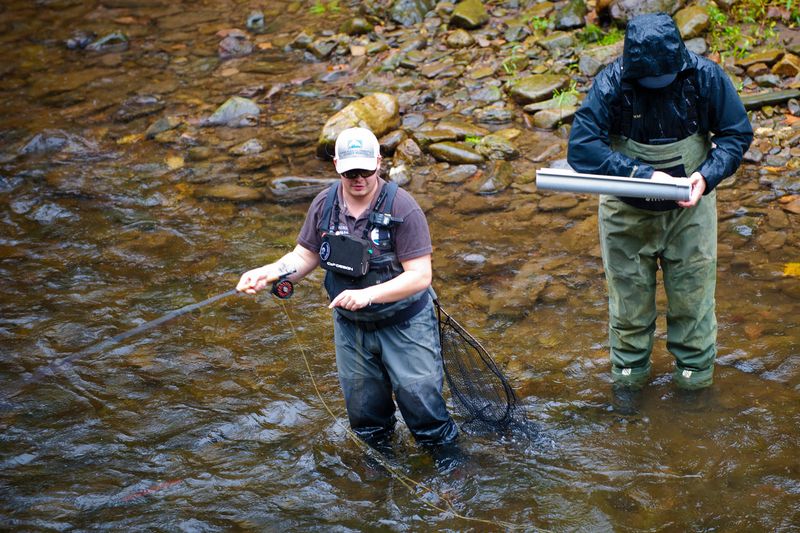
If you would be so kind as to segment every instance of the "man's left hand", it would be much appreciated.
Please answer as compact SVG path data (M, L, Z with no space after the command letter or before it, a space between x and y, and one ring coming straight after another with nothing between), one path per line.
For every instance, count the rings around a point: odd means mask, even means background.
M687 208L696 206L706 189L706 183L704 177L699 172L695 172L689 177L691 189L689 201L679 201L677 202L680 207Z

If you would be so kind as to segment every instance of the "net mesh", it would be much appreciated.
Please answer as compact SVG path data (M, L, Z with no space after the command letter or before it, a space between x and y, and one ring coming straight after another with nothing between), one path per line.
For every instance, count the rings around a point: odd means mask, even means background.
M446 379L453 399L454 411L463 418L462 428L473 433L504 432L512 430L520 430L532 438L537 431L525 418L518 406L518 400L506 377L483 346L436 302L438 315L444 367Z

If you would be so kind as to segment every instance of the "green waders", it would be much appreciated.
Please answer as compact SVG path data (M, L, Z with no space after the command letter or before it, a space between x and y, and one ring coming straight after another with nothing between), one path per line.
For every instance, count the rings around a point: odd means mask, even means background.
M599 226L603 261L609 290L609 323L612 378L615 384L636 388L645 384L649 376L656 318L656 273L660 263L668 302L667 315L667 347L676 359L674 379L679 387L692 389L709 386L713 380L717 327L715 312L716 259L717 245L716 194L712 191L691 208L681 208L665 211L653 211L635 208L612 196L601 195L599 207ZM614 139L611 144L615 150L644 161L670 161L666 164L653 164L655 169L675 166L677 157L689 176L704 161L710 148L708 139L696 134L680 141L665 145L646 145L629 140Z

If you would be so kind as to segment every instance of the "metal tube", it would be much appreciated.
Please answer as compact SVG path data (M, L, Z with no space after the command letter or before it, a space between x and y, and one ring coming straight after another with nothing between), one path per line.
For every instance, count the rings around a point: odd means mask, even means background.
M540 189L567 192L601 194L607 194L616 196L646 198L681 201L689 200L691 188L688 179L680 178L646 179L578 173L571 170L546 168L536 170L536 186Z

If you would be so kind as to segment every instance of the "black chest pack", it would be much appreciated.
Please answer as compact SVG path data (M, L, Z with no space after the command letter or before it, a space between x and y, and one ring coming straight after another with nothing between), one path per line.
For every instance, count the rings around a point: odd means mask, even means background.
M611 133L646 144L665 144L681 140L698 132L699 128L698 115L699 100L692 69L681 73L678 81L671 86L668 95L642 88L636 88L632 82L622 81L621 96L611 106L612 118ZM667 113L665 117L651 116L657 112L647 101L654 99L663 100L664 98L671 99L678 110L685 109L685 116L679 117L674 116L674 108L667 108ZM654 106L661 108L665 106Z
M391 227L402 222L402 218L392 216L391 211L398 187L397 183L388 183L382 189L371 212L361 237L350 234L337 234L340 216L340 208L338 198L339 183L335 183L330 189L323 210L318 229L322 234L322 242L319 253L321 267L337 277L344 276L350 278L366 278L371 271L385 270L384 263L394 260ZM345 284L349 287L356 286L351 282ZM378 283L386 280L374 280ZM375 254L376 249L381 254Z

